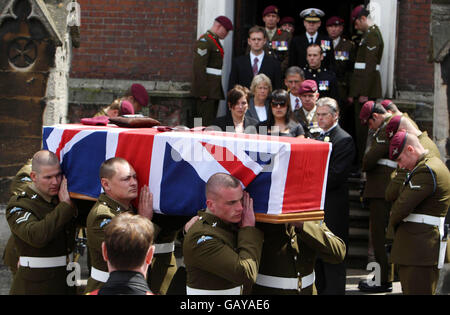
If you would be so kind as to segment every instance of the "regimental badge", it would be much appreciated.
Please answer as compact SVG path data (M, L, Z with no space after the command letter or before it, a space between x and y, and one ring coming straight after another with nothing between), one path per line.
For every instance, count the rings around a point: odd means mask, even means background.
M345 51L335 51L335 60L340 61L345 61L349 60L349 52Z
M331 41L326 40L322 40L321 43L321 47L324 52L328 50L331 50Z
M202 237L198 239L197 244L198 245L209 240L211 240L214 238L210 236L202 236Z
M329 81L325 80L326 81L319 81L319 90L324 91L328 91L329 89Z
M102 228L111 222L111 219L104 219L100 224L100 228Z

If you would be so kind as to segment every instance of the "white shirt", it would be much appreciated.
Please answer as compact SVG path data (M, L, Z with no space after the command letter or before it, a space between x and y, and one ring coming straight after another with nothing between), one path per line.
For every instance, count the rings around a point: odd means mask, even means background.
M317 31L314 35L310 35L310 34L306 32L306 36L309 44L310 42L311 36L313 39L313 43L315 43L318 35L318 33Z
M290 97L291 106L293 113L296 109L296 99L300 100L299 101L300 108L302 108L303 105L302 104L300 97L295 96L291 93L289 93Z
M257 113L259 121L262 122L266 121L267 119L267 114L266 107L264 106L256 106L255 104L255 109Z
M258 56L254 55L251 51L250 53L250 57L251 65L253 68L255 58L258 58L258 74L259 72L265 55L264 51Z
M302 108L305 114L306 118L308 122L308 123L312 123L311 122L315 114L317 107L316 105L312 110L308 112L303 106Z
M333 48L335 49L337 45L338 45L341 39L341 37L339 37L334 40L333 41Z

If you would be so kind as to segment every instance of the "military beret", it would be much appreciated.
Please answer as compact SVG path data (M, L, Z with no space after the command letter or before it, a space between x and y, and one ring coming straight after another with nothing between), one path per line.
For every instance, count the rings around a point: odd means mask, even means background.
M363 15L363 11L367 11L366 10L364 5L360 5L356 7L355 7L352 12L351 17L353 22L358 18Z
M326 23L327 28L328 26L339 25L344 25L345 21L341 18L336 16L332 16L334 17L329 18Z
M403 151L408 137L408 133L403 131L400 131L395 134L390 143L390 152L389 150L390 155L390 159L394 161L397 160L400 155Z
M98 117L89 118L85 118L81 119L81 123L84 125L93 126L107 126L109 121L109 117L107 116L96 116Z
M302 17L305 21L312 22L320 22L322 17L326 14L321 10L316 8L310 8L305 10L304 10L300 13L300 17Z
M280 25L289 24L295 25L295 19L293 17L287 16L289 17L283 17L280 22Z
M387 107L394 103L391 101L393 100L387 100L389 99L385 100L380 104L386 109L389 108Z
M228 32L233 30L233 24L230 19L225 16L220 16L216 18L215 21L219 22Z
M264 17L269 14L275 14L279 15L279 10L277 6L272 5L265 8L265 10L263 12L263 17Z
M121 111L121 115L133 115L135 114L133 104L126 100L123 100L120 107Z
M386 127L386 132L388 139L392 139L397 132L401 122L402 116L394 116L389 122Z
M315 93L318 91L318 87L316 81L312 80L305 80L301 85L301 86L299 90L299 94L311 93Z
M145 107L148 106L149 98L149 96L145 87L139 84L133 84L131 88L131 92L133 96L141 106Z
M363 106L360 112L360 116L361 124L366 126L367 122L372 115L374 111L375 107L375 102L371 101L367 101Z

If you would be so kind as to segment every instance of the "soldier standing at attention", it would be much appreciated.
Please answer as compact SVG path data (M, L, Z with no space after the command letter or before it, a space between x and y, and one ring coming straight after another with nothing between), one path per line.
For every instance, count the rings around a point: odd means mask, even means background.
M255 218L253 208L253 202L248 193L243 191L240 181L230 175L221 173L211 176L206 185L206 201L207 209L199 212L200 219L192 226L186 235L183 245L183 252L187 275L187 295L239 295L248 291L255 282L258 273L263 241L263 233L255 227Z
M367 180L364 191L363 197L368 200L368 204L370 212L370 225L371 237L374 249L376 262L380 265L381 275L380 285L373 285L366 281L359 282L359 289L364 292L391 292L393 276L391 264L389 264L385 246L386 242L386 231L389 214L391 207L390 203L385 200L385 190L391 179L391 173L397 168L397 164L389 159L389 140L386 134L386 129L387 125L392 118L392 115L386 111L382 105L370 101L363 105L360 115L361 124L367 124L370 130L374 132L371 144L363 158L362 167L362 171L367 173Z
M355 111L355 118L356 138L359 161L361 161L365 150L368 131L365 127L360 124L357 118L363 105L370 100L375 101L382 97L382 90L380 70L380 66L384 48L384 44L381 32L369 17L370 13L363 5L355 7L352 13L352 18L356 29L364 33L358 48L350 88L349 97L348 102L354 103Z
M292 39L293 34L277 27L280 21L279 8L273 5L266 8L263 13L263 20L265 24L267 43L265 48L265 52L277 60L281 63L281 72L284 74L288 67L289 63L289 49L290 43Z
M396 134L390 143L390 159L397 161L400 168L408 169L409 173L403 186L399 197L393 205L389 222L389 227L395 230L395 233L391 255L392 262L398 265L400 281L402 286L403 293L407 295L435 295L440 270L443 266L445 257L446 245L445 219L450 203L450 174L445 164L437 156L429 156L427 150L421 144L419 140L415 135L401 131Z
M77 210L71 201L67 187L67 180L63 177L58 158L54 153L47 151L38 151L32 159L32 169L30 175L32 182L20 193L10 199L6 212L6 217L12 233L19 258L19 266L13 281L10 294L29 295L43 294L56 295L75 293L75 287L69 287L67 281L67 265L71 259L75 243L75 233Z
M211 29L201 36L196 45L196 49L194 53L194 75L192 89L193 96L197 98L196 109L196 117L201 117L203 126L208 126L212 125L217 115L219 101L224 99L224 93L222 85L222 71L224 56L224 50L220 40L224 40L233 28L232 22L226 16L218 16Z
M354 110L352 104L348 104L348 99L351 76L353 71L356 54L356 46L352 41L343 37L344 25L344 21L341 17L334 16L327 20L326 25L327 32L333 43L335 62L335 73L337 78L339 97L337 100L341 110L340 125L349 133L354 137L355 136L354 125Z
M127 161L121 158L113 158L104 162L100 168L100 178L104 193L99 196L98 200L89 213L87 220L87 237L92 266L90 276L85 292L91 292L101 288L103 283L107 282L109 275L107 265L103 258L101 245L104 240L104 229L114 217L126 212L137 213L131 203L138 197L138 183L135 170ZM138 207L139 214L151 220L153 215L153 197L146 185L141 190Z

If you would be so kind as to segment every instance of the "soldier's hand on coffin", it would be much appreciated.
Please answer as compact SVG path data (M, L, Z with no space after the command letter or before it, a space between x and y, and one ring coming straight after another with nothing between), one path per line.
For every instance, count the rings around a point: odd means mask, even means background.
M139 199L138 210L138 214L150 220L152 220L153 216L153 195L150 191L148 186L143 186L140 193Z
M65 176L63 176L63 178L61 182L59 190L58 195L60 202L64 202L72 206L73 206L68 190L67 180Z
M289 223L293 226L294 226L297 233L301 232L303 229L304 222L291 222L293 223Z
M255 225L255 218L253 206L253 200L247 192L244 192L243 201L242 205L243 207L242 217L240 225L240 227L254 227Z
M183 230L184 234L186 234L192 226L195 223L199 220L199 216L194 216L196 217L193 217L190 221L186 223Z

